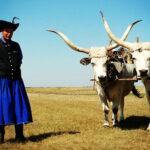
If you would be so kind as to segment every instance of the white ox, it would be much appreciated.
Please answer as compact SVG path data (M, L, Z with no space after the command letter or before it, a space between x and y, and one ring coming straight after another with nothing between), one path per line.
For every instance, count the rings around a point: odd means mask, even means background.
M149 106L150 109L150 42L130 43L117 38L111 31L107 22L102 12L101 13L106 31L110 38L116 43L121 46L129 49L131 53L133 62L134 63L138 78L139 77L141 77L143 83L145 88L147 99ZM150 122L149 125L147 129L150 130Z
M117 47L117 45L116 44L106 47L93 47L89 49L82 48L78 47L71 42L65 35L60 32L52 30L48 30L48 31L53 32L59 35L66 43L71 48L76 51L85 53L89 55L90 59L88 59L87 65L90 61L93 67L96 84L96 88L99 96L102 103L103 110L105 115L104 126L109 126L109 122L108 118L109 108L107 101L108 99L111 103L112 101L113 122L113 126L116 126L118 122L117 117L118 107L120 103L120 112L121 110L120 119L123 120L124 118L123 110L124 106L124 97L129 94L129 93L132 89L134 85L134 81L127 81L129 82L115 80L111 81L108 80L107 75L107 64L111 63L109 59L108 52L109 51ZM118 73L118 76L124 78L133 77L133 68L131 68L127 65L115 62L113 63L112 63ZM136 21L128 27L126 31L121 39L124 40L126 39L129 32L134 24L135 24L140 21Z

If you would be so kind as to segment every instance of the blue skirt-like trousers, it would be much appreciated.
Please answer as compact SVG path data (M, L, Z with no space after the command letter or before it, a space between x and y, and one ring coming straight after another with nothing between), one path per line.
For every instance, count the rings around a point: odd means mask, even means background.
M0 80L0 125L4 126L5 125L9 125L13 124L17 125L19 124L28 123L32 122L32 115L30 106L29 101L25 88L24 84L22 80L22 79L17 80L1 79Z

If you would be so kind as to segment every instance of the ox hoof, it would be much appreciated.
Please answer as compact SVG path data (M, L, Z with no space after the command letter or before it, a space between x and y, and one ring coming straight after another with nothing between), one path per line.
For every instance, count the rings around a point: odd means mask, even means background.
M149 131L150 133L150 125L147 129L147 131Z
M107 122L106 121L103 125L103 127L110 127L109 123Z
M114 121L116 122L113 122L113 127L118 127L119 123L118 125L118 121Z
M120 125L117 124L113 124L113 127L116 128Z
M123 122L124 121L124 117L120 117L120 122Z
M147 131L150 131L150 122L147 129Z

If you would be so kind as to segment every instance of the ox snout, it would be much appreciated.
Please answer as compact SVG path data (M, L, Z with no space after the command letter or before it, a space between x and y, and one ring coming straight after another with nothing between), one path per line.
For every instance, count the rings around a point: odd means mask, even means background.
M106 81L106 76L100 76L99 78L98 76L99 82L103 82Z
M141 78L142 77L144 77L148 75L147 72L148 74L148 70L139 70Z

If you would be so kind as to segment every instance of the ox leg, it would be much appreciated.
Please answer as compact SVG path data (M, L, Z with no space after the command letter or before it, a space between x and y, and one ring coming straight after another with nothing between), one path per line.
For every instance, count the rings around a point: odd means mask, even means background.
M114 127L118 125L117 112L118 114L118 104L119 106L118 101L116 101L112 103L112 107L113 117L113 125Z
M149 109L150 107L150 80L142 80L144 84L146 93L147 100L149 105Z
M150 130L150 122L149 125L147 129L149 132Z
M120 121L123 121L124 119L124 97L120 102Z
M107 108L108 109L104 108L107 106L103 106L104 116L105 116L104 121L104 122L103 126L105 127L109 127L109 118L108 120L109 109Z
M124 100L123 98L120 102L120 121L123 121L124 119ZM113 112L112 114L112 120L116 119L115 118L115 116ZM112 109L113 111L113 107L112 105ZM113 105L113 104L114 103L110 104Z
M143 82L145 86L146 95L149 106L149 110L150 108L150 80L143 80ZM148 130L150 131L150 122L149 125L147 129Z
M147 87L146 92L147 99L149 106L149 110L150 108L150 89L148 88ZM149 132L150 130L150 122L149 125L147 129Z
M100 97L100 101L101 99L102 106L104 113L104 122L103 126L105 127L109 127L109 121L108 117L109 111L109 107L106 99L101 96Z
M109 112L109 108L106 97L105 96L105 92L104 92L102 87L96 83L96 86L98 94L102 104L102 108L104 112L104 122L103 126L105 127L109 127L109 121L108 116Z
M150 109L150 89L146 89L146 95L149 106Z

